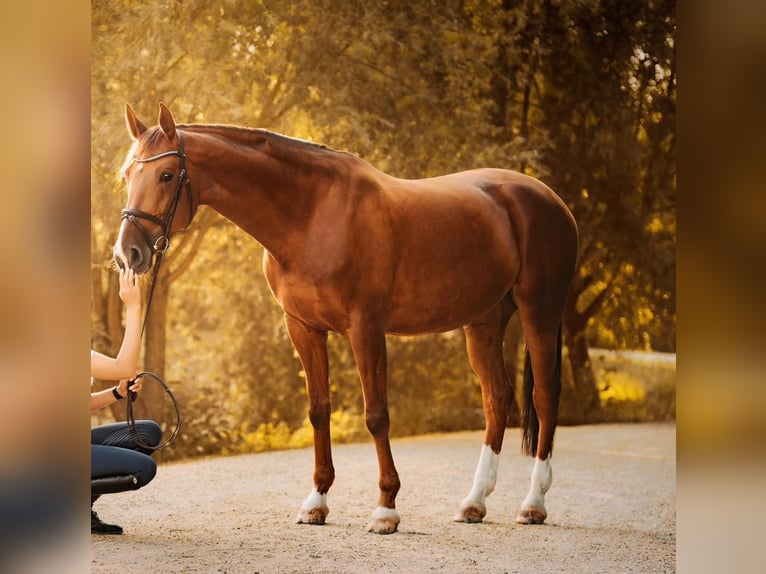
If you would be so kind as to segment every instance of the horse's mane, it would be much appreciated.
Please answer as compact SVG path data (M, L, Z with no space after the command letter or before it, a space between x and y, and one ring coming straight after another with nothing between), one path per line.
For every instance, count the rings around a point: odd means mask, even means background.
M204 124L194 123L192 124L176 124L177 129L200 133L219 134L233 138L244 144L263 142L264 139L289 145L293 145L312 150L337 154L345 154L351 157L358 158L356 154L331 148L326 145L295 137L289 136L261 128L255 128L226 124ZM147 129L140 139L134 143L127 155L125 160L119 171L118 176L123 179L127 170L133 161L135 152L140 142L142 147L152 148L162 142L166 135L159 126L154 126Z
M290 144L295 144L314 149L333 152L346 153L330 148L326 145L295 137L289 136L261 128L255 128L225 124L178 124L177 128L201 132L213 132L222 133L229 135L242 136L244 140L251 139L260 141L264 138Z

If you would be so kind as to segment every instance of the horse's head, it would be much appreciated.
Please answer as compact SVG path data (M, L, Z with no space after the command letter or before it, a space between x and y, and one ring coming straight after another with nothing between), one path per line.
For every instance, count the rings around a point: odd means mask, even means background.
M126 207L122 212L122 221L117 241L114 247L114 258L120 268L129 267L139 274L143 274L151 267L154 255L163 253L168 247L171 235L189 225L194 215L196 208L186 170L183 136L177 129L172 114L164 104L160 103L159 125L149 129L137 118L130 105L126 105L126 121L129 133L134 142L121 171L127 185L128 199Z

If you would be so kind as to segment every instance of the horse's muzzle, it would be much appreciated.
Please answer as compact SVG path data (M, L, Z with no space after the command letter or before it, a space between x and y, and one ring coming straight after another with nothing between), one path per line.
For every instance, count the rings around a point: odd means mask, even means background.
M146 274L151 268L153 263L153 255L152 250L141 242L137 242L121 241L122 236L115 245L113 251L113 258L119 269L130 268L138 275Z

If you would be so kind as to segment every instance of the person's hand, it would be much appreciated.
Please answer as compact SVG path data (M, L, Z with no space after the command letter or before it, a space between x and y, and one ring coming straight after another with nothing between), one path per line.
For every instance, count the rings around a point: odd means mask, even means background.
M132 269L128 268L122 268L119 270L120 278L120 286L119 295L121 299L128 307L140 305L141 299L141 293L138 281L138 277Z
M141 388L142 384L140 378L128 386L129 379L121 379L117 386L117 392L123 397L128 397L128 391L138 392Z

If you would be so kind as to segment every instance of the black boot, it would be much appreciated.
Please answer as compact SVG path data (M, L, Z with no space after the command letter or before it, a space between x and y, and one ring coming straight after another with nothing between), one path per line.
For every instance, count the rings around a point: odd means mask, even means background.
M104 523L98 516L96 512L91 509L91 534L111 534L118 535L123 533L122 526Z

